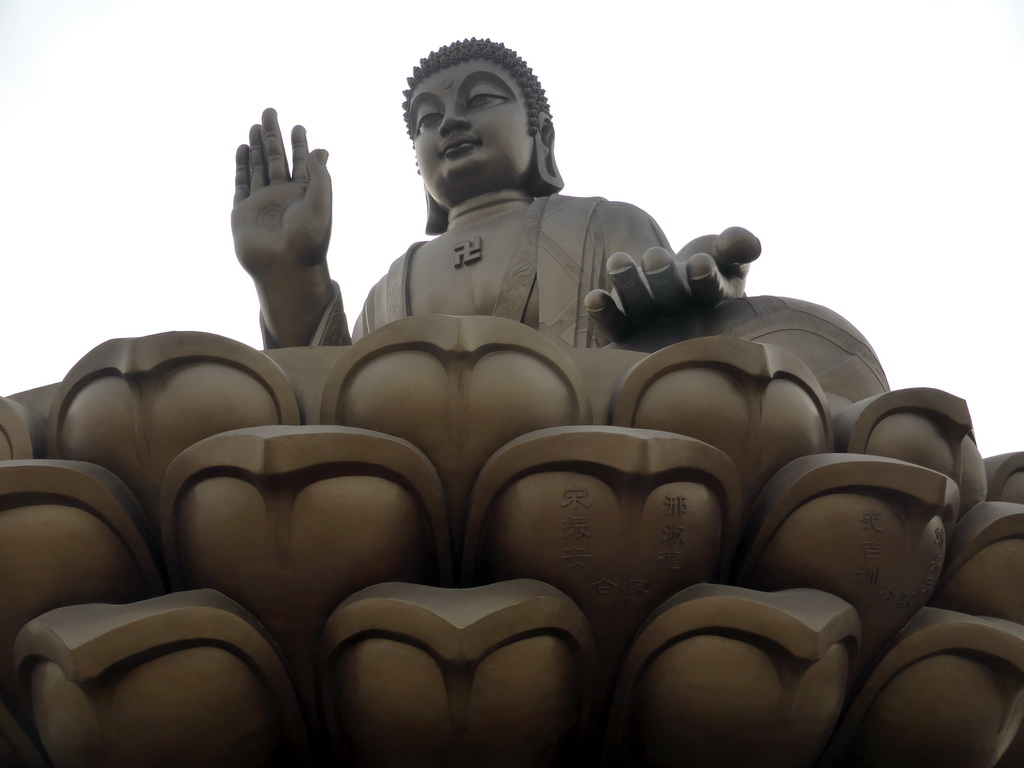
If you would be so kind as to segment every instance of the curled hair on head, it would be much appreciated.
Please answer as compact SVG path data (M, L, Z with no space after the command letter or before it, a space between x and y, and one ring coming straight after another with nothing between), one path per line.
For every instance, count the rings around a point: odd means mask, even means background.
M405 100L403 106L404 116L410 138L416 138L410 108L412 94L418 84L427 76L470 59L489 59L504 66L517 80L526 99L529 136L535 136L540 130L540 114L546 114L550 120L550 110L545 93L533 71L518 54L501 43L495 43L488 39L482 40L471 38L442 47L421 60L419 66L414 67L412 76L407 79L409 89L404 91Z

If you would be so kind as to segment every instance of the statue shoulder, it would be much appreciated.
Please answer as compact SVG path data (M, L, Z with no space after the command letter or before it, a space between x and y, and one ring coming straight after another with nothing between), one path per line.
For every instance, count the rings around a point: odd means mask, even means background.
M603 233L603 238L609 248L608 253L622 251L640 256L648 247L658 246L671 249L659 224L647 212L635 205L625 202L611 201L601 197L579 198L561 195L553 195L549 206L553 204L586 206L591 211L590 216L594 224L599 225Z
M579 197L558 194L548 197L546 216L551 210L576 209L581 212L588 211L606 228L617 229L631 229L638 226L647 230L655 230L660 234L661 230L656 221L644 210L630 203L609 200L602 197Z

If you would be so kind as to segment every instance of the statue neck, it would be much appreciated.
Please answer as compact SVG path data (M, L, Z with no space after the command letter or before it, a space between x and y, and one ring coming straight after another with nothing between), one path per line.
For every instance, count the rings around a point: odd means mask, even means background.
M495 216L527 207L534 201L534 197L520 190L503 190L479 195L455 206L448 213L448 231L464 228Z

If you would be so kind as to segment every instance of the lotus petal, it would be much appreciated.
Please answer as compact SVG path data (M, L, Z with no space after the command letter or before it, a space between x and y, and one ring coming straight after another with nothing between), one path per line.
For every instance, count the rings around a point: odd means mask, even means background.
M320 646L321 668L324 672L323 707L339 764L354 766L416 766L420 768L534 768L590 765L583 738L588 726L593 685L594 645L587 621L569 598L548 585L528 580L518 580L471 589L448 590L408 584L382 584L359 592L340 605L328 621Z
M356 343L326 379L320 422L375 430L406 439L424 452L439 472L448 502L453 541L461 545L465 528L465 507L472 484L487 458L509 440L537 429L590 422L590 406L582 380L571 358L552 341L520 323L488 317L420 316L389 324Z
M1024 623L1024 505L1005 502L981 502L966 514L954 529L950 537L946 565L932 601L934 607Z
M611 421L613 425L670 431L696 438L724 451L736 465L744 487L742 508L744 516L765 483L788 462L801 456L833 450L832 426L826 398L814 376L793 352L777 347L726 337L708 337L679 343L656 352L632 367L624 378L613 404Z
M854 696L820 764L821 768L905 768L912 765L933 768L988 768L996 763L1018 731L1024 709L1020 704L1024 691L1024 627L1003 620L974 617L927 607L918 613L893 643Z
M307 738L292 687L268 635L241 607L211 589L163 596L125 606L94 604L74 606L49 612L29 623L18 636L16 654L20 676L48 755L57 768L181 768L281 768L309 765Z
M958 496L955 484L946 476L923 467L889 458L833 454L807 457L792 462L772 479L759 499L739 551L737 584L764 591L803 587L820 589L842 598L857 608L862 624L862 662L868 661L928 600L937 583L944 557L946 533L956 514Z
M25 623L50 609L82 602L131 602L164 593L164 584L157 564L154 540L135 500L119 480L101 467L80 462L46 460L0 461L0 662L0 696L6 696L14 705L18 689L12 664L14 640Z
M163 539L172 580L177 588L213 587L245 606L262 622L281 647L304 703L314 712L313 659L317 640L331 611L353 592L379 582L395 580L450 585L451 557L441 488L435 472L423 455L407 442L383 434L335 426L303 427L262 427L230 432L209 438L184 451L167 470L163 503Z
M269 424L299 424L299 410L285 373L269 358L244 344L216 335L194 332L173 332L139 338L110 340L96 347L70 370L54 398L49 419L51 450L55 457L90 461L111 470L129 486L157 530L160 484L166 467L179 452L205 437L232 429Z
M1002 501L1016 503L1024 503L1024 452L1013 452L984 459L985 468L988 485L987 501Z
M974 440L971 418L965 400L929 387L893 391L865 399L836 414L834 421L837 450L852 453L885 456L921 465L950 476L957 484L960 492L959 517L986 497L986 480L984 464Z
M576 601L593 625L600 653L602 688L609 686L619 659L636 630L656 606L686 586L716 579L731 556L738 518L735 505L740 490L734 466L722 452L698 440L665 432L597 426L542 430L509 443L488 462L473 493L462 582L467 585L530 577L554 585Z
M756 765L762 768L810 768L828 740L839 717L859 639L859 621L852 605L820 591L799 589L765 593L723 585L702 584L687 588L659 607L639 633L623 665L610 719L605 765L735 768Z
M0 396L0 460L43 459L46 453L46 429L42 418L32 411L14 400Z

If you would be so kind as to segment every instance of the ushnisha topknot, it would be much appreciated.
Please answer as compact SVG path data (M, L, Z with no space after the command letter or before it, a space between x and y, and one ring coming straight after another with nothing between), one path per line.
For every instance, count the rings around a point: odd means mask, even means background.
M405 120L410 138L415 138L410 109L412 94L418 84L429 75L470 59L489 59L502 65L516 78L526 98L529 135L534 136L540 131L540 114L546 114L550 117L550 109L544 91L532 70L518 54L501 43L496 43L488 39L481 40L471 38L442 47L421 60L419 66L414 67L412 76L407 79L409 89L404 91L405 100L403 106Z

